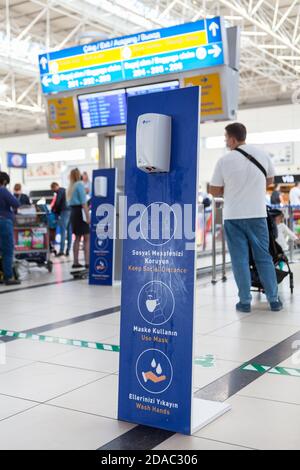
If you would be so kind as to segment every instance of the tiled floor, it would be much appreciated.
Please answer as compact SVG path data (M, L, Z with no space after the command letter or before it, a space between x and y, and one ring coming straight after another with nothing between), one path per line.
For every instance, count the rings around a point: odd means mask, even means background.
M0 449L97 449L132 429L133 425L117 421L118 353L80 348L72 346L21 339L6 343L6 364L0 366ZM287 309L275 315L267 310L266 302L259 303L256 295L252 315L240 315L235 312L236 291L232 278L225 284L220 283L213 287L206 278L198 282L198 294L195 353L197 357L209 354L215 355L214 367L206 368L196 365L194 385L195 390L206 386L241 366L245 362L268 350L300 330L300 293L296 290L300 280L300 264L294 265L296 292L292 299L287 284L280 288ZM300 378L267 374L261 377L258 373L257 379L229 399L233 410L191 437L175 435L161 443L156 449L222 450L267 449L300 449ZM119 340L120 315L118 311L101 317L100 311L120 305L120 287L89 287L86 281L73 281L38 288L2 293L5 289L0 286L0 328L16 331L34 330L45 325L50 325L45 333L57 337L117 344ZM53 274L35 272L31 280L26 280L21 287L66 280L70 280L69 263L56 263ZM290 356L281 366L300 369L300 355L291 349ZM56 323L96 312L100 312L91 319L63 326Z

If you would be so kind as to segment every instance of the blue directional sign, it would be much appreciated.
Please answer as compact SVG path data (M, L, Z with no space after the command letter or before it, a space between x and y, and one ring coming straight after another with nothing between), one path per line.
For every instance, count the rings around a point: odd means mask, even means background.
M27 154L18 153L12 152L7 152L7 164L8 168L25 169L27 168Z
M223 24L220 17L214 18L162 29L119 38L105 40L87 45L75 47L59 51L46 53L39 56L39 65L43 92L47 94L60 92L139 79L146 79L165 74L181 73L186 71L222 65L227 62L227 55Z

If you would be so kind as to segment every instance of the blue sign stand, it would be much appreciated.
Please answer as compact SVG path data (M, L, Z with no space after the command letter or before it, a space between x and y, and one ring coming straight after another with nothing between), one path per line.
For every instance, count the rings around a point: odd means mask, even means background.
M116 197L117 169L101 169L93 172L92 210L91 231L90 265L89 282L90 285L113 285L114 281L115 249L116 212L115 207Z
M227 411L229 407L223 404L193 398L193 360L196 266L196 245L195 234L198 185L198 165L200 113L200 89L195 87L149 95L144 95L130 98L128 113L125 193L129 210L133 207L143 212L140 221L140 235L138 239L126 238L123 247L123 273L122 282L119 405L118 419L126 421L186 434L191 434ZM164 114L172 117L172 143L170 172L147 174L136 167L136 130L138 117L146 113ZM145 237L145 229L151 224L154 205L171 209L169 237L160 232L159 237ZM177 236L180 222L174 204L183 211L186 204L192 211L192 236L185 235ZM128 227L135 223L129 216Z

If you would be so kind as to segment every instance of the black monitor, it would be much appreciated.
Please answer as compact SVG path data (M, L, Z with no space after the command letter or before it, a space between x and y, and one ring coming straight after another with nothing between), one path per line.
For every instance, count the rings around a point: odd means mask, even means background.
M125 89L119 89L110 91L80 95L78 97L79 111L82 129L96 129L94 128L122 125L126 123L127 111L127 106Z
M174 81L152 84L134 87L127 88L126 91L128 97L144 94L173 90L179 88L179 82L178 80L174 80Z

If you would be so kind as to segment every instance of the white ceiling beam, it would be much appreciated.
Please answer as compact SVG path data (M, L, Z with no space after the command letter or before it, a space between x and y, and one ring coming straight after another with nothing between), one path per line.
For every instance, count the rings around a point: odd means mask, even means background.
M295 23L294 31L293 34L292 41L295 45L295 43L299 29L300 21L300 5L299 7L297 17Z
M222 5L233 9L236 13L240 14L244 18L262 31L266 32L269 35L275 39L281 44L287 45L290 49L299 54L300 54L300 48L295 46L290 39L279 34L273 30L269 24L264 21L260 21L257 15L252 15L248 13L246 9L239 6L234 2L229 0L218 0Z
M258 1L254 7L249 13L249 14L254 15L255 15L255 14L259 9L261 7L265 0L258 0Z
M173 0L160 14L158 18L158 20L160 20L166 17L167 15L173 8L177 3L177 0Z
M289 7L279 21L275 27L274 30L276 32L279 30L288 17L295 7L299 1L300 0L293 0L292 4Z
M47 8L45 8L38 14L26 28L18 35L16 39L19 40L23 39L23 37L25 37L36 23L46 14L47 10Z
M84 22L79 22L79 24L70 32L66 38L57 45L55 49L59 50L60 49L64 48L75 35L76 34L78 33L83 26L84 24Z
M272 28L275 29L275 27L277 23L278 16L279 10L279 0L276 0L276 2L274 12Z

